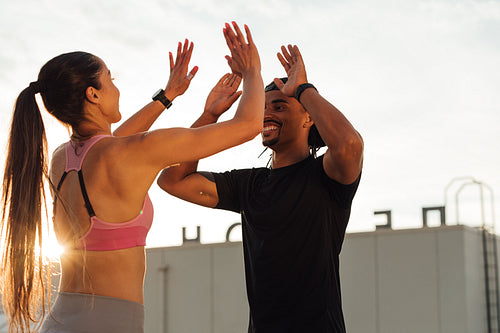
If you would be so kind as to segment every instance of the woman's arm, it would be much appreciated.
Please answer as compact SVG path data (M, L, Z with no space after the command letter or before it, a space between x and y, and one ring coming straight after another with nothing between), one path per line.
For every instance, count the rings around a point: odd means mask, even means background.
M197 172L198 160L181 163L178 165L164 169L157 180L158 185L169 194L193 203L209 207L215 207L219 200L215 183L208 175ZM191 128L196 128L216 123L219 117L230 108L242 93L237 91L241 78L235 74L225 74L211 91L207 98L203 114L192 124Z
M193 48L193 43L189 43L187 38L184 43L184 47L179 41L175 62L174 62L172 53L169 51L170 69L170 75L169 80L164 91L165 96L172 102L177 97L183 94L187 89L191 81L198 69L197 65L187 74L189 63ZM128 119L115 130L113 136L127 136L142 132L148 131L152 125L165 109L165 107L160 101L152 101Z
M242 94L235 114L233 118L224 122L211 124L197 128L174 128L157 130L120 139L122 144L115 146L123 153L114 155L121 160L119 164L127 166L128 176L138 181L148 175L152 176L147 178L152 182L160 170L177 163L196 161L247 141L253 138L261 132L263 124L264 100L264 88L260 70L260 61L257 49L252 39L249 29L245 26L248 42L246 42L242 33L237 25L233 23L234 30L227 24L223 32L232 56L225 56L233 72L241 74L243 83Z

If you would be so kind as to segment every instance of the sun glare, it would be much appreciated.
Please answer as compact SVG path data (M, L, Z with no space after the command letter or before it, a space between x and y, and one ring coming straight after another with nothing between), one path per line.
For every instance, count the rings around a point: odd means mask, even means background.
M64 249L57 241L54 236L50 238L54 238L54 239L49 239L42 245L43 247L43 255L49 259L51 260L58 259L62 253L63 253Z
M45 214L42 214L42 233L43 237L42 248L42 253L44 257L51 261L58 259L63 252L64 248L59 244L57 240L53 229L52 218L51 213L49 216L45 216ZM50 208L52 204L50 199L47 199Z
M45 229L43 235L42 250L42 254L45 259L49 261L57 261L62 253L63 253L64 249L57 241L52 229L48 234ZM35 245L35 250L38 255L40 253L40 249L38 245L38 240Z

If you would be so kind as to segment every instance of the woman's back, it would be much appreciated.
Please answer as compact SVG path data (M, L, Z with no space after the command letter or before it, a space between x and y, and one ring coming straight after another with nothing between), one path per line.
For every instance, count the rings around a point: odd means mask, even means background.
M94 293L100 295L121 298L141 303L143 302L143 284L145 269L145 257L144 246L114 246L105 251L95 251L91 246L79 248L87 236L96 236L92 234L87 235L93 227L92 219L103 221L120 232L111 231L106 236L106 241L119 243L123 224L140 216L147 193L140 184L126 184L129 179L110 175L113 171L118 174L126 172L126 166L118 165L120 158L113 153L117 140L111 137L103 137L90 148L83 159L81 168L84 186L90 203L95 213L95 217L91 218L85 203L82 187L77 170L68 171L62 182L61 181L67 167L68 153L83 154L76 151L83 145L74 141L59 147L53 154L50 176L52 182L57 186L60 182L59 197L56 201L54 212L54 226L57 238L65 250L61 257L62 278L60 288L61 292ZM128 194L119 193L116 189L124 189ZM89 239L89 245L93 240Z

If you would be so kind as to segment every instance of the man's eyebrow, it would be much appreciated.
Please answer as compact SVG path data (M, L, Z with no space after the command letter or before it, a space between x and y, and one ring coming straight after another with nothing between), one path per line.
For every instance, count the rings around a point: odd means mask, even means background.
M277 99L270 102L273 104L282 103L290 104L285 100L283 99Z

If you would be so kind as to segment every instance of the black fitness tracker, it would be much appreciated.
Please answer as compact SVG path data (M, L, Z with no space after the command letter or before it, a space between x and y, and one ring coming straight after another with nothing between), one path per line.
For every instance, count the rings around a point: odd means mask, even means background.
M159 89L157 92L156 91L152 97L152 99L155 101L159 101L168 109L172 104L172 102L164 95L165 91L163 89Z

